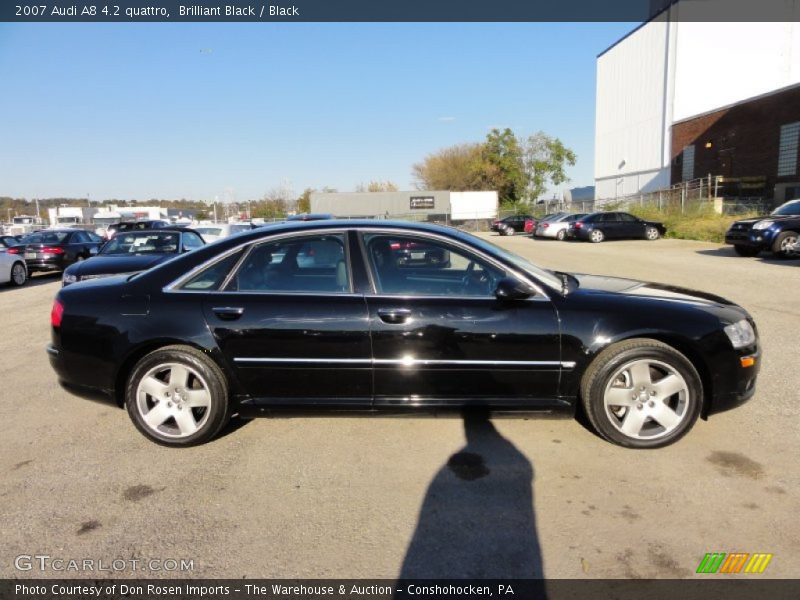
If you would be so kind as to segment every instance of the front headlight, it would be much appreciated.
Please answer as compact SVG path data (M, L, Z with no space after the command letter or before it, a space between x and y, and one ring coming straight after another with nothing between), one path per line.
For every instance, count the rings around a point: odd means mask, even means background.
M725 326L724 331L729 338L734 348L741 348L751 345L755 342L756 338L755 332L750 324L747 320L741 320L739 322Z
M758 222L753 225L753 229L757 230L761 230L766 229L775 223L771 220L763 220Z
M78 279L76 275L67 273L65 272L62 277L62 284L66 285L67 284L75 283Z

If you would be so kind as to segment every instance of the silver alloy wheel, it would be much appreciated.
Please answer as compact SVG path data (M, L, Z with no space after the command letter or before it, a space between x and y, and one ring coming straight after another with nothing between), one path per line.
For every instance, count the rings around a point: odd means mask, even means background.
M604 393L604 403L606 414L611 424L624 435L634 439L653 440L666 436L676 430L683 422L689 413L689 387L683 376L672 366L664 362L652 359L637 359L624 364L610 377Z
M511 235L512 237L515 233L515 229L514 228L509 226L509 227L506 228L506 235Z
M163 363L151 369L141 378L136 391L136 406L143 424L157 434L171 438L185 438L195 433L204 426L210 415L211 397L208 384L194 368L180 363Z
M604 234L599 230L593 230L591 234L591 240L594 242L601 242L604 238Z
M26 275L25 268L19 263L15 263L12 268L11 276L12 280L15 285L23 285L26 280Z
M560 229L562 230L559 230L556 236L559 241L563 241L565 239L566 235L566 231L564 229Z
M658 230L654 227L648 227L646 231L646 238L649 240L654 240L658 239L659 235L659 234Z
M781 241L780 248L781 253L788 255L791 254L791 250L790 246L793 246L798 240L797 236L788 236Z

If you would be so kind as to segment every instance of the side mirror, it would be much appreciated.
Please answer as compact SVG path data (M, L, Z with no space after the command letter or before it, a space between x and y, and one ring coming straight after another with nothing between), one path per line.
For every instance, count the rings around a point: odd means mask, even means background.
M528 284L512 277L505 277L499 281L495 290L495 295L498 300L509 301L522 300L535 295L536 291Z

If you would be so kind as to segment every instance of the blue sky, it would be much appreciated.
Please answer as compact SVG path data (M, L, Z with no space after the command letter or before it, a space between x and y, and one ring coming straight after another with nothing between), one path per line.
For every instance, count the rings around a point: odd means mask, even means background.
M306 187L330 186L345 191L370 180L392 180L402 188L412 187L411 166L427 154L450 144L482 140L491 127L509 127L523 136L541 130L559 137L577 152L579 162L570 172L572 186L592 184L596 55L635 26L629 23L503 24L207 24L163 23L159 24L0 24L0 141L0 194L20 197L163 198L222 199L226 193L240 200L259 198L268 190L287 184L299 193Z

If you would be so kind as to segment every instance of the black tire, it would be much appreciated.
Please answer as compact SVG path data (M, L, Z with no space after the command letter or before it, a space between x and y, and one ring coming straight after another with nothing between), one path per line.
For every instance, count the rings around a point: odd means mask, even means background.
M796 242L798 238L798 234L793 231L784 231L779 234L774 241L771 250L775 258L787 258L792 255L792 252L787 248Z
M131 419L138 430L147 438L162 445L173 447L186 447L204 443L212 439L226 425L230 418L230 406L227 382L223 372L215 362L203 353L191 347L175 345L158 349L148 354L137 363L128 377L125 390L125 406ZM153 397L145 395L143 400L137 396L142 379L164 365L175 365L184 367L200 376L198 377L190 372L186 386L189 392L208 389L209 406L198 408L189 408L187 404L178 409L178 403L174 404L173 414L183 416L191 411L194 422L201 420L193 434L184 435L179 431L177 436L169 433L171 418L175 429L179 430L178 421L169 416L157 429L145 422L145 413L141 412L144 404L151 404L149 411L160 405L161 400L156 402ZM187 412L176 413L184 408ZM176 398L173 388L172 399ZM167 381L171 380L171 372ZM200 389L192 389L198 385Z
M734 246L734 250L739 256L744 257L754 257L758 255L760 251L760 248L736 244Z
M598 229L594 229L589 236L589 240L593 243L599 243L604 241L605 237L604 232Z
M556 236L557 240L562 241L566 240L566 232L563 228L557 232Z
M22 261L17 261L13 263L10 272L10 285L19 287L27 283L29 277L25 265ZM21 272L22 276L21 279L19 273Z
M674 443L686 434L695 423L701 411L703 402L703 388L701 378L692 363L682 354L669 345L651 339L639 338L614 344L601 352L594 360L584 374L581 385L581 399L586 416L598 434L612 443L629 448L642 449L658 448ZM615 410L606 405L605 394L617 390L625 396L630 392L626 387L617 388L611 384L620 381L619 371L629 364L648 364L649 378L666 364L674 373L664 369L668 376L679 375L686 389L664 398L659 398L654 391L661 382L661 377L652 383L653 389L640 389L633 384L631 388L631 405L625 408L618 406ZM630 436L621 431L629 411L643 423L640 433L645 432L643 437ZM664 405L672 411L672 416L679 419L672 429L662 427L655 414L657 410L664 409ZM648 417L653 412L655 418Z

